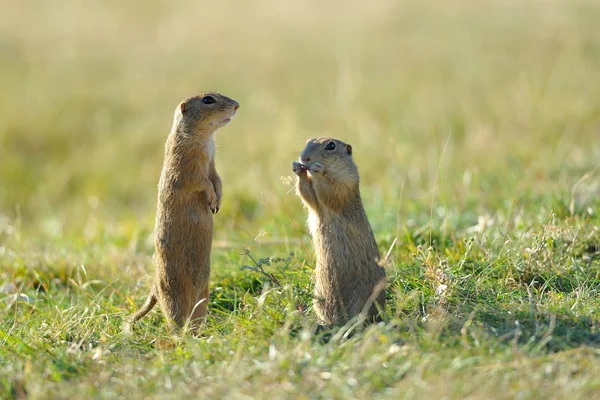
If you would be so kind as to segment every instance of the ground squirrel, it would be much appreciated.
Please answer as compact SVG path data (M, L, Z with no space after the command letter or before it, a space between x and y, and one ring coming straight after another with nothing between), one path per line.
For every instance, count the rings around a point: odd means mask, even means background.
M352 146L334 138L322 137L308 140L300 156L300 162L293 162L293 171L298 176L296 189L309 213L308 222L316 253L317 261L314 300L314 309L321 323L336 325L343 324L364 310L368 319L379 320L376 302L382 310L385 305L385 271L380 264L380 254L360 197L358 169L352 157Z
M214 132L229 122L239 107L239 103L218 93L210 92L190 97L181 102L175 110L173 125L165 146L164 161L158 187L158 202L154 233L156 272L155 279L149 296L140 309L132 315L126 329L130 329L132 323L146 315L158 301L170 324L183 327L189 319L192 330L196 329L207 311L209 292L210 259L213 234L213 214L219 210L222 197L222 182L216 170L214 157L215 149Z

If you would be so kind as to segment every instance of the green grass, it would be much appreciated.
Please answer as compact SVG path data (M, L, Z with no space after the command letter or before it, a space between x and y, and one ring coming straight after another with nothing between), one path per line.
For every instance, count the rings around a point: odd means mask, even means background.
M592 0L417 2L306 2L295 4L261 0L244 4L190 2L129 4L114 2L17 2L3 6L0 22L0 398L445 398L594 398L600 394L600 24L600 7ZM224 182L224 203L216 218L209 318L199 338L173 335L157 310L139 322L130 338L121 333L121 322L143 302L151 283L156 186L175 105L186 96L202 90L218 90L242 103L236 118L218 133L217 167ZM309 137L328 134L352 144L361 175L364 204L382 253L389 253L386 322L368 327L317 328L310 301L314 256L300 201L290 189L291 166ZM254 265L243 249L262 262L265 273L241 267Z

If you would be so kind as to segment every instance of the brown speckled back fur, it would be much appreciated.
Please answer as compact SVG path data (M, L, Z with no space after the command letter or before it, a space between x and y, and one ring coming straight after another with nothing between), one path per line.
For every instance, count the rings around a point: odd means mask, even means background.
M366 307L368 319L378 319L375 301L382 310L385 305L385 270L379 265L380 255L372 230L363 207L360 195L358 169L352 158L352 146L334 138L322 137L308 140L298 162L294 162L293 169L297 176L297 191L309 213L309 227L315 249L317 259L314 307L318 318L322 323L339 325L358 315Z

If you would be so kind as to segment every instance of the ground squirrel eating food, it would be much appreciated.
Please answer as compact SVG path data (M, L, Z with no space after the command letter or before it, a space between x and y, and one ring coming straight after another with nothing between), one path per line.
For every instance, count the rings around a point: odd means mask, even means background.
M377 307L385 308L385 270L380 265L380 254L360 197L358 169L352 157L352 146L334 138L322 137L308 140L300 156L300 162L293 162L293 171L298 176L296 189L309 213L309 228L315 248L317 261L314 300L314 309L321 323L336 325L343 324L364 310L368 319L379 320Z
M130 329L131 324L146 315L158 302L170 324L174 323L179 327L183 327L189 319L192 330L196 329L207 311L209 292L210 259L213 235L213 214L219 211L222 195L222 182L216 170L214 157L215 149L214 132L229 122L239 107L238 102L218 93L210 92L190 97L181 102L175 110L173 125L165 146L164 160L158 187L158 202L154 233L156 273L153 285L147 300L131 318L126 329Z

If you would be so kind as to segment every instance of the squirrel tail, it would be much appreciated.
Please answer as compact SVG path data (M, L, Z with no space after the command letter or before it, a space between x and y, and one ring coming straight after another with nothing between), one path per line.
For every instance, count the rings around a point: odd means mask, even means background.
M125 324L124 329L125 333L130 333L133 323L145 316L156 304L158 300L156 294L155 287L153 286L149 295L143 305L130 317L128 319Z

